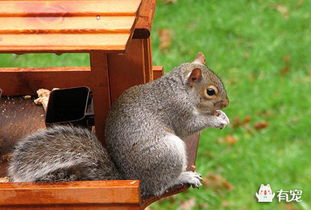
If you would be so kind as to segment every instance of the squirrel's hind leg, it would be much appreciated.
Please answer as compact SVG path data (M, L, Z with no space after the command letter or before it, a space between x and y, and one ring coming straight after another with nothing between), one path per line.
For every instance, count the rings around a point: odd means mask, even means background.
M142 179L141 187L142 197L147 197L151 195L156 196L160 196L168 189L176 184L176 181L185 170L187 165L186 152L184 141L177 136L172 134L167 134L169 135L164 136L162 140L156 143L155 149L156 148L158 149L157 156L155 156L151 164L147 164L150 168L149 170L143 169L141 172L141 181ZM149 172L148 175L144 173Z

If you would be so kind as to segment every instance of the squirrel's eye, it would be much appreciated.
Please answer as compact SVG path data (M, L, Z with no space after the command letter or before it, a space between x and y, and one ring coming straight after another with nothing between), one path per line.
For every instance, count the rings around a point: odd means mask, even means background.
M211 85L207 87L206 91L207 97L213 97L217 95L218 93L218 89L213 85Z
M208 88L207 90L207 94L210 96L212 96L216 94L216 93L215 89L212 88Z

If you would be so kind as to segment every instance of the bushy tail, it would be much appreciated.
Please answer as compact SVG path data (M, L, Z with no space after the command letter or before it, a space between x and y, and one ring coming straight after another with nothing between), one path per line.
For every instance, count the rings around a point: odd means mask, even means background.
M69 126L55 126L45 130L41 130L22 139L16 146L9 164L9 176L12 181L17 182L50 181L62 181L85 180L97 180L122 179L110 158L106 150L102 147L101 143L97 140L96 136L87 129Z

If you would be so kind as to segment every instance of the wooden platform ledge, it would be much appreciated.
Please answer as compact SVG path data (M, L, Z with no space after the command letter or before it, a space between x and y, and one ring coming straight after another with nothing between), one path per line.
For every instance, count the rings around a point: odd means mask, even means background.
M140 209L139 180L119 180L117 181L86 181L74 182L33 184L34 183L4 183L0 184L0 209L52 209L56 208L61 209L93 209L91 210L100 209L115 209L118 205L118 209Z

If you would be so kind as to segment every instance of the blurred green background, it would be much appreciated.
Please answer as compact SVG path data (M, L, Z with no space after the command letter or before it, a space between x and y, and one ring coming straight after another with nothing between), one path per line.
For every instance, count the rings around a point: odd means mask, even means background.
M192 189L154 204L149 208L154 209L281 209L290 210L311 208L311 107L311 0L226 0L158 0L152 33L153 49L153 65L163 65L167 73L174 67L184 62L192 61L198 51L204 52L207 59L207 65L223 79L230 99L230 106L224 110L232 121L231 126L223 130L209 129L202 132L197 159L197 170L204 177L205 183L201 189ZM46 55L12 55L0 55L0 66L81 66L88 65L88 56L84 54ZM273 191L303 189L302 202L277 202L276 197L272 203L258 203L255 196L261 184L270 184Z

